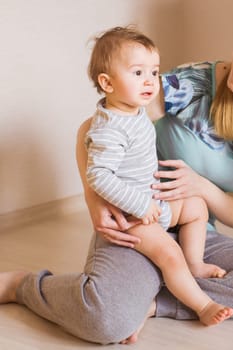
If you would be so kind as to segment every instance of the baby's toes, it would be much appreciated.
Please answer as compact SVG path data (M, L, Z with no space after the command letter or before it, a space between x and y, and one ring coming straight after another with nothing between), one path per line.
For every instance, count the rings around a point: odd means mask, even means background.
M223 278L226 274L227 273L226 270L219 268L217 268L213 273L212 277L219 278Z

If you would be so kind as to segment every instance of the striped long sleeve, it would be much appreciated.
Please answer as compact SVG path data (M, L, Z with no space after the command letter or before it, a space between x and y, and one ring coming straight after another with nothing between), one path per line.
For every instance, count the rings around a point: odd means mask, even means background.
M144 115L127 117L123 116L111 116L111 118L102 120L102 115L96 116L91 128L86 137L86 143L88 151L87 179L90 186L102 197L106 200L122 210L139 218L144 216L149 206L152 196L151 185L154 181L153 174L157 161L155 149L155 133L154 128L148 117Z

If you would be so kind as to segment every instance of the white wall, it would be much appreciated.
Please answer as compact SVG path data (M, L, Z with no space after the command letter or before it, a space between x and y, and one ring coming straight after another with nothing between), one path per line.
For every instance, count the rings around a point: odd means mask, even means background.
M98 32L113 26L134 23L138 24L139 28L152 37L160 48L163 69L190 59L202 58L229 57L233 48L232 41L233 25L230 17L233 12L233 1L221 0L221 9L218 0L142 0L0 0L0 174L0 213L5 213L83 192L75 160L75 152L76 132L81 122L93 113L98 96L88 79L86 72L90 51L87 42L89 38Z

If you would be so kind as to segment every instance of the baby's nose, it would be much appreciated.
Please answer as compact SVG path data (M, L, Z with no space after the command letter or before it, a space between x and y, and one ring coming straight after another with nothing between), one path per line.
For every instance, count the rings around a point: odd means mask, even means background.
M147 78L144 83L146 85L153 85L153 79Z

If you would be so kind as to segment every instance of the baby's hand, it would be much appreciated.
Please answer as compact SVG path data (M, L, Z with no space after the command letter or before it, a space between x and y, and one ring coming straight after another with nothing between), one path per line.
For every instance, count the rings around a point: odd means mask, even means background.
M146 214L144 216L142 219L142 223L145 225L151 224L155 222L158 222L159 216L160 216L162 211L160 207L158 206L154 200L151 200L151 202Z

